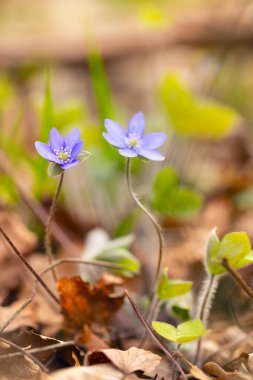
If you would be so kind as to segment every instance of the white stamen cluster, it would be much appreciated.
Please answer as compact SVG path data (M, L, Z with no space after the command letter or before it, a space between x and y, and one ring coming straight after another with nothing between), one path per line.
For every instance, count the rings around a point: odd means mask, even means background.
M131 148L139 148L143 145L143 141L140 136L139 134L134 133L130 133L126 139L125 137L125 142L128 147Z
M60 149L54 149L54 152L58 159L59 159L64 163L69 163L71 160L71 155L72 149L70 149L67 145L65 148L61 147Z

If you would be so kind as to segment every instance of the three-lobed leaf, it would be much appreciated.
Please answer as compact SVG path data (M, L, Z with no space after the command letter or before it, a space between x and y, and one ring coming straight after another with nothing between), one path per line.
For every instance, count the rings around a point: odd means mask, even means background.
M248 265L253 262L253 253L251 249L251 245L248 236L245 232L233 232L225 235L221 242L219 240L216 234L216 230L215 229L211 231L207 246L207 251L206 262L207 268L211 275L216 275L221 274L226 272L226 269L222 265L222 260L227 259L229 263L232 267L236 269Z

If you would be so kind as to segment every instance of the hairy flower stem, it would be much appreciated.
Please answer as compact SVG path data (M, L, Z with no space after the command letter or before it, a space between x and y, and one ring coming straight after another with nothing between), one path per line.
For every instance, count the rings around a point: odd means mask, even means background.
M59 301L57 298L48 287L44 281L43 281L39 275L27 261L8 236L0 226L0 232L10 246L14 252L29 270L33 275L36 279L43 287L51 297L58 305Z
M202 296L200 300L199 310L197 316L198 319L202 320L203 323L206 324L209 316L211 304L213 297L213 295L216 289L215 283L217 283L217 276L213 275L209 275L206 281L204 284ZM201 337L198 341L195 356L194 361L195 365L198 362L201 349L202 342L202 338Z
M156 231L158 237L159 245L159 253L156 271L155 276L155 286L158 280L161 271L161 267L163 252L163 242L162 229L160 225L155 218L151 213L141 202L133 190L131 180L131 159L127 157L126 168L126 177L128 190L133 199L137 205L147 216L153 225ZM147 312L147 319L148 323L150 323L156 311L157 302L154 289L152 289L149 308ZM147 335L141 340L140 347L144 345Z
M179 364L173 356L173 354L162 344L154 333L149 325L145 320L138 309L138 308L133 299L128 291L129 290L125 290L125 293L130 303L138 318L146 330L154 341L163 352L167 355L169 359L174 365L182 376L183 380L187 380L187 378L183 370ZM183 359L182 356L181 359Z
M63 181L64 177L64 170L60 176L60 178L57 190L53 199L53 201L50 210L48 220L46 226L45 241L45 245L46 253L48 258L49 264L52 264L53 262L52 250L51 243L51 234L52 224L54 217L56 209L56 207L59 196ZM57 277L55 269L52 266L52 272L55 283L57 281Z
M143 205L134 192L132 187L131 178L130 158L127 158L126 169L126 178L127 182L128 190L133 199L137 205L147 216L152 223L156 231L158 237L159 243L159 253L158 260L155 277L155 282L157 282L161 269L161 265L163 253L163 239L161 229L162 231L161 227L155 218L147 208Z

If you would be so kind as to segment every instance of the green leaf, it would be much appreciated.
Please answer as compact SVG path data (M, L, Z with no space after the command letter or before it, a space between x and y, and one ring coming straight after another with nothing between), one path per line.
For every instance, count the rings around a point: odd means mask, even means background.
M60 175L63 171L63 170L58 164L54 163L50 163L48 167L48 176L50 177L54 177Z
M161 300L163 300L175 297L181 296L189 292L192 286L192 282L188 281L173 280L169 280L167 276L168 269L166 268L165 268L159 279L158 284L156 290L157 297Z
M163 322L156 321L152 321L152 326L157 333L166 339L170 341L176 342L177 336L177 329L173 325Z
M232 265L240 260L249 254L251 250L251 246L250 241L246 233L244 232L235 232L225 235L220 245L219 250L217 257L220 258L226 258L228 259L230 264Z
M122 248L117 249L105 251L100 253L94 257L95 260L106 261L122 265L125 268L121 270L114 270L118 273L124 275L132 275L138 273L140 268L140 263L138 259L126 249Z
M199 209L202 203L202 196L198 193L194 191L189 188L180 185L178 176L172 168L166 167L161 170L156 176L155 178L153 187L152 204L153 209L163 215L172 217L177 218L187 218L191 216L196 213Z
M43 106L42 111L41 129L40 136L40 140L46 142L49 138L49 134L51 129L54 125L54 115L53 104L51 86L51 76L50 71L48 68L45 75L45 89Z
M134 210L134 211L127 214L120 222L116 227L113 234L113 237L120 237L125 235L131 232L133 228L136 212L136 210Z
M252 255L250 240L245 232L235 232L225 235L221 242L219 240L214 229L211 233L208 243L207 250L206 264L209 272L214 275L225 273L226 269L222 265L222 261L225 257L231 266L236 269L250 264L253 260L253 253Z
M206 331L203 322L200 320L191 320L178 325L176 329L173 325L162 322L154 321L153 320L152 325L156 332L167 340L175 342L179 344L183 344L198 339L208 332Z
M190 311L189 307L183 306L176 304L172 306L171 309L173 315L178 318L182 321L184 322L187 321L191 318Z
M203 322L200 320L192 320L183 323L177 326L177 340L176 338L177 343L182 344L198 339L204 335L207 331L204 326Z
M159 92L161 100L165 107L172 127L176 133L189 137L200 138L209 138L218 139L227 135L235 125L238 117L235 111L230 108L212 100L203 100L199 99L192 94L191 91L184 86L177 75L173 74L169 74L164 79Z

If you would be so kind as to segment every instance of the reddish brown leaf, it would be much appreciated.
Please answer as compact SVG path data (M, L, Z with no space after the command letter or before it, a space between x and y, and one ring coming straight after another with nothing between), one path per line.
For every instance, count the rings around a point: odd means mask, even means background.
M83 328L84 325L93 323L106 324L115 313L120 309L123 304L124 294L115 294L115 283L110 276L110 279L102 278L97 282L94 285L83 281L79 276L75 276L69 279L65 278L60 279L57 284L57 288L59 292L62 311L65 321L65 327L69 330L77 331Z

